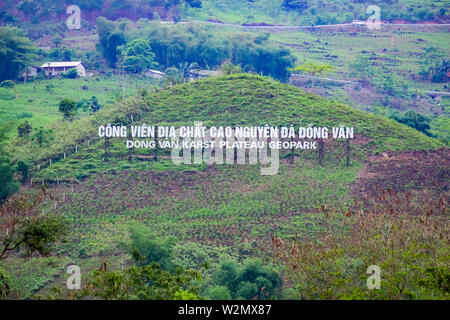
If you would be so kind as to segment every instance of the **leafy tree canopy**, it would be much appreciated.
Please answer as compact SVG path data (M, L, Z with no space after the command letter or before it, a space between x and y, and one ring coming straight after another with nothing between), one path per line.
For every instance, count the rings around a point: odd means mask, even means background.
M0 81L9 80L13 80L17 78L20 72L24 70L27 65L34 59L36 58L35 52L36 50L33 44L24 34L22 30L16 27L9 26L0 27Z

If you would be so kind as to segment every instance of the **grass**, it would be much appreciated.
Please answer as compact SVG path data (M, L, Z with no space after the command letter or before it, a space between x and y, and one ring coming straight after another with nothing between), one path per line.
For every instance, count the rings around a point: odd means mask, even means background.
M144 97L140 96L105 107L94 115L86 116L73 122L59 121L52 126L54 131L49 142L39 146L29 138L19 138L13 139L9 149L16 159L24 160L45 166L49 164L49 159L53 158L52 165L36 174L37 178L54 180L79 179L96 173L110 170L140 168L165 169L177 167L166 162L143 164L135 160L134 164L127 163L127 150L122 139L111 139L111 151L114 156L109 163L103 163L103 142L97 140L97 126L108 124L130 124L132 118L135 124L160 125L191 125L196 121L202 121L205 126L269 125L274 126L294 125L296 127L309 125L335 127L341 125L355 127L355 133L370 138L370 143L365 147L366 151L401 150L408 149L415 150L439 148L440 143L411 128L388 119L365 113L326 99L305 92L293 86L281 84L268 78L245 74L206 79L176 86ZM91 145L87 147L87 139L91 139ZM32 165L32 171L36 171L37 167ZM64 160L63 153L67 156Z
M121 83L121 76L112 76L110 77L98 77L71 79L59 79L37 80L26 84L20 83L16 84L16 90L18 94L18 99L16 99L13 91L9 89L0 88L0 125L10 122L16 123L22 119L28 120L35 129L41 126L48 127L50 123L54 123L62 119L62 115L58 110L58 104L63 99L69 99L79 102L84 99L90 100L92 96L96 96L100 105L104 106L113 103L122 96ZM128 77L125 78L125 96L127 97L136 93L140 87L150 87L157 84L153 79L143 79ZM78 110L77 119L87 115L82 110ZM87 86L87 90L83 90L83 86Z
M239 0L209 0L202 3L202 9L190 8L186 11L183 10L183 18L201 20L213 19L229 23L243 23L262 22L276 24L305 25L317 24L317 17L326 14L330 17L326 19L331 22L330 18L334 18L334 23L341 23L350 22L355 19L365 20L370 16L366 12L369 3L350 3L347 1L326 1L312 0L308 1L308 8L302 12L298 10L287 11L282 8L283 0L277 0L241 1ZM381 15L383 20L383 10L392 10L397 13L402 12L407 12L410 7L417 11L420 8L425 9L427 13L437 13L440 8L446 8L445 1L436 0L424 2L419 0L401 0L394 4L387 4L383 7L383 1L375 1L369 4L376 4L382 6ZM412 19L415 22L420 20L417 16Z
M392 121L362 112L265 77L246 74L240 74L201 80L154 92L143 93L105 107L95 114L83 116L72 122L58 120L51 126L55 133L52 141L40 147L24 138L13 137L12 153L18 160L43 161L79 144L78 152L70 152L65 159L55 157L52 164L32 173L33 178L50 181L65 180L71 183L52 184L50 188L60 202L55 210L52 202L45 207L44 212L56 211L64 215L70 223L68 242L56 246L54 261L47 258L34 258L25 264L20 264L21 256L15 255L2 262L15 284L15 290L27 298L36 293L45 295L52 285L63 286L66 266L73 263L81 267L83 275L95 269L105 261L113 270L132 263L127 248L129 241L129 227L136 222L146 225L159 235L174 235L178 240L176 248L177 262L187 267L199 267L198 260L210 264L210 269L201 269L206 282L222 260L231 257L241 261L250 256L260 256L271 235L293 240L299 233L313 238L325 231L338 233L347 230L339 216L326 217L316 210L324 205L344 212L354 204L349 194L365 157L369 152L386 150L433 149L441 146L438 142L410 128ZM311 123L324 126L348 125L354 127L359 137L371 137L369 144L352 144L351 166L346 167L343 160L343 145L338 141L329 142L323 167L318 165L315 152L298 152L294 164L283 158L278 175L261 177L258 165L225 165L208 167L204 165L177 167L168 160L152 161L127 160L124 141L112 139L110 163L103 163L102 141L93 140L88 148L85 137L95 137L97 125L108 123L130 124L132 115L134 124L188 125L200 120L206 125L288 125L303 126Z

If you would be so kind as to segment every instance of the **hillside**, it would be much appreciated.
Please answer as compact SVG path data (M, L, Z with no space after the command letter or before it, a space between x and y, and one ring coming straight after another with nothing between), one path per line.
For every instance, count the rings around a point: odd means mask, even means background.
M231 259L241 262L250 257L265 259L270 238L294 239L298 236L315 238L326 232L344 235L353 212L371 207L380 187L393 185L400 192L415 192L420 202L433 204L427 193L420 193L423 188L439 194L448 182L448 149L442 149L439 142L395 121L365 113L265 77L246 74L238 74L196 81L153 92L141 91L137 96L103 108L95 114L72 121L59 121L52 125L53 133L48 143L38 146L23 138L13 138L9 148L16 160L28 159L32 164L32 177L37 188L45 181L56 198L44 208L44 212L60 212L70 224L68 242L56 245L54 257L34 257L24 260L18 254L5 259L5 269L10 275L14 290L24 297L31 297L35 294L47 295L49 288L65 279L65 267L75 261L85 273L97 269L99 265L105 264L114 269L134 264L127 250L130 240L130 230L139 225L162 237L169 235L176 237L173 250L175 264L199 270L203 276L202 293L207 296L214 283L213 274L224 260ZM279 173L274 176L260 176L259 165L176 166L161 153L158 161L133 159L129 161L124 141L111 139L111 154L108 162L104 162L104 141L95 140L98 125L107 124L130 124L189 125L202 120L204 125L306 125L311 124L324 126L343 125L355 127L356 137L351 143L351 162L346 166L342 141L330 141L325 144L326 154L322 166L317 162L317 151L297 152L293 159L282 153ZM345 216L335 213L331 215L318 209L328 207L337 212L347 212ZM416 168L422 173L413 181L409 177ZM414 201L405 205L420 211ZM144 150L133 155L153 154ZM407 159L404 166L397 159ZM26 185L22 191L26 193L30 186ZM376 157L367 157L382 150ZM368 200L362 208L361 199ZM427 163L420 162L426 156ZM38 172L36 164L42 165ZM385 172L395 173L392 177Z
M450 198L450 41L450 1L392 0L78 0L69 9L67 0L9 0L0 2L0 299L110 300L234 300L245 318L251 306L245 300L271 307L274 300L372 300L450 299L450 232L448 215ZM205 129L254 127L259 139L246 141L226 135L226 147ZM191 130L200 122L203 141L163 136L158 129L180 128ZM261 141L265 126L290 135ZM68 69L68 61L82 61L87 71ZM375 17L379 9L381 26L373 29L369 19ZM188 302L181 301L179 315L187 316ZM176 315L178 302L161 311ZM278 306L274 302L270 316L278 319ZM116 133L101 135L102 126ZM136 127L148 132L136 136ZM52 68L38 68L48 62Z
M141 18L162 18L166 20L195 19L218 21L233 23L262 23L316 25L349 22L355 19L367 20L366 7L372 4L380 6L385 21L421 22L425 21L448 22L448 5L443 1L435 0L426 2L417 0L377 1L359 1L352 3L342 0L329 2L317 0L294 1L290 0L254 0L250 1L232 0L220 0L178 1L174 0L156 1L149 1L127 0L123 1L109 0L96 0L94 1L83 1L78 4L82 11L84 20L92 24L98 16L105 16L111 19L127 18L135 21ZM51 0L41 4L37 1L29 1L25 4L18 0L13 0L0 4L0 21L10 22L18 20L22 22L37 24L39 20L56 21L64 17L66 2L59 0Z
M192 125L196 121L200 121L207 126L232 126L241 125L256 126L260 125L283 126L291 125L295 127L312 125L319 126L345 126L354 127L356 135L367 140L365 146L355 146L364 153L391 150L425 150L438 148L442 145L435 140L413 129L392 120L369 114L317 96L290 85L280 83L268 78L246 74L211 78L180 85L153 93L144 92L133 98L103 108L97 114L83 117L72 122L59 121L48 128L52 130L48 137L49 141L40 146L33 143L30 138L16 138L12 142L9 149L17 160L26 160L35 165L31 168L34 172L38 164L43 168L53 161L51 168L39 172L38 177L55 180L86 176L83 169L88 162L96 161L98 165L90 165L95 173L107 168L114 168L118 161L123 161L127 151L124 145L124 141L112 139L112 150L118 155L111 162L103 163L101 142L96 143L98 126L108 124L131 124L133 118L134 124L145 123L149 125ZM154 163L144 164L151 167ZM67 159L62 159L65 152ZM76 146L78 153L74 154ZM86 146L89 139L90 145Z

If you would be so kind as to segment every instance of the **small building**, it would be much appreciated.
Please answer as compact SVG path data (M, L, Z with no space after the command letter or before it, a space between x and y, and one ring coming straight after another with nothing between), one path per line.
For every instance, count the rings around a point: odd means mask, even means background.
M20 75L19 79L28 79L37 77L38 73L44 70L41 67L37 66L28 66Z
M45 72L46 75L50 77L53 76L57 76L68 71L72 69L76 69L77 71L78 76L85 77L86 77L86 67L84 63L80 61L70 61L68 62L48 62L42 65L41 67Z
M146 77L147 76L153 77L159 79L160 79L164 78L165 74L166 73L155 70L152 70L150 69L145 72Z

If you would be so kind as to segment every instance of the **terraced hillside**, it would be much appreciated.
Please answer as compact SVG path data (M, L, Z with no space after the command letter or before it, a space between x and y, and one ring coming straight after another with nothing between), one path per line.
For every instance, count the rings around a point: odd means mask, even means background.
M126 248L130 240L130 228L137 224L147 226L159 236L174 235L177 240L175 248L177 263L186 268L210 267L201 271L207 287L220 262L228 258L241 261L249 257L265 257L265 249L272 238L293 239L299 235L315 238L323 232L343 233L347 229L342 216L325 214L320 208L331 208L336 211L355 212L361 208L360 200L378 188L394 184L403 191L431 189L436 185L446 198L448 189L448 150L435 140L396 122L362 112L264 77L241 74L196 81L155 92L142 91L137 97L103 108L95 115L70 122L66 121L54 125L52 143L37 148L24 138L16 138L9 148L17 159L28 159L35 165L32 175L35 187L42 180L49 184L57 199L49 204L44 211L61 213L70 223L69 241L56 247L56 256L49 258L34 257L22 263L20 255L8 258L5 263L15 278L15 289L29 297L35 293L46 294L49 287L64 280L66 264L75 263L85 270L93 270L103 263L116 267L133 264ZM109 161L104 162L104 140L96 139L97 126L107 124L126 124L191 125L195 121L202 121L204 125L287 125L302 126L310 124L321 126L347 125L355 128L356 138L351 141L350 164L346 164L344 142L332 139L325 143L325 158L321 166L318 161L318 153L314 150L297 152L292 159L289 149L282 154L279 173L274 176L260 176L259 165L192 165L176 166L160 152L158 161L129 156L123 140L112 140ZM393 151L417 150L407 168L397 170L394 176L387 174L397 168ZM420 167L422 152L428 155L423 167L430 180L420 177L421 185L411 185L404 173L410 174L413 167ZM153 151L134 151L133 156L153 156ZM381 163L374 159L384 159L383 153L388 159Z

